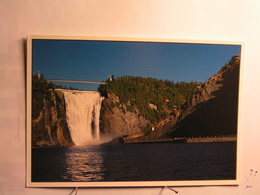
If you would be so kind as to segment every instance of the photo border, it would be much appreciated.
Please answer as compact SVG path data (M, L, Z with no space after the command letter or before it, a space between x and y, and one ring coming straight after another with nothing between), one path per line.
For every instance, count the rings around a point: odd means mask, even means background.
M243 68L243 61L244 45L242 42L220 41L209 41L170 39L159 39L137 38L109 37L98 37L76 36L67 36L45 35L29 35L27 41L27 52L26 95L26 186L29 187L151 187L174 186L195 186L230 185L239 185L239 175L240 169L239 165L240 157L240 136L241 126L240 122L241 112L241 103L242 91L241 84ZM33 39L66 40L78 40L113 41L140 42L151 42L174 43L206 44L233 45L237 45L241 47L240 58L239 84L238 105L237 135L236 156L236 179L232 180L210 180L166 181L131 181L109 182L105 181L95 182L32 182L31 178L32 170L32 160L31 156L32 144L31 146L32 140L31 138L32 134L32 123L31 125L32 118L31 114L32 114L31 106L32 100L32 41Z

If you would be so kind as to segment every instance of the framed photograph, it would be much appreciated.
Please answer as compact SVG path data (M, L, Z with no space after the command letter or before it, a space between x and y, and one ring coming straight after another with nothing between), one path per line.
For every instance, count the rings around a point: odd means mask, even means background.
M239 109L239 85L241 68L242 44L231 42L163 40L114 38L43 36L34 36L28 37L27 66L27 187L110 187L222 185L238 185L239 181L238 167Z

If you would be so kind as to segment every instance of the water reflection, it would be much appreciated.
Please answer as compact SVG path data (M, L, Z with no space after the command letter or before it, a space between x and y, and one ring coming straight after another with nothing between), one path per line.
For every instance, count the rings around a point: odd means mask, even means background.
M154 144L97 145L93 146L74 147L66 148L37 148L33 149L32 160L32 178L34 182L45 182L49 181L64 182L111 181L144 181L189 180L203 180L236 179L236 142L226 143L208 143L186 144L174 144L170 143Z
M85 146L83 147L77 147L67 148L65 152L65 165L66 169L64 174L63 176L64 180L75 181L99 181L103 179L104 177L102 152L100 146Z

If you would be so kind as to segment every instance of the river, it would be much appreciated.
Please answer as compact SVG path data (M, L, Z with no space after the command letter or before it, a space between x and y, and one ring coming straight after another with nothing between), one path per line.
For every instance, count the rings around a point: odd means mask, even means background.
M32 148L32 182L45 182L104 181L156 181L160 180L164 181L179 180L228 180L236 178L236 142L221 142L219 143L193 143L187 144L183 143L158 143L136 144L107 145L80 146L64 148Z

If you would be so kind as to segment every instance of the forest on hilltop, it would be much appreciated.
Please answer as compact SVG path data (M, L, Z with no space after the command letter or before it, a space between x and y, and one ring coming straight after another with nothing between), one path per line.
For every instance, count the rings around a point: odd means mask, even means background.
M147 78L131 76L125 76L121 77L115 78L114 77L106 82L108 84L102 85L97 89L101 95L107 98L109 94L115 94L119 98L119 102L114 102L111 106L112 108L115 107L121 108L124 112L128 111L132 112L136 112L136 108L138 110L139 114L154 124L164 119L170 115L174 115L174 109L180 109L193 95L201 84L197 82L176 82L165 80L166 81L153 78Z
M38 75L36 74L32 76L32 108L33 106L32 113L32 118L35 119L36 119L40 112L41 111L43 110L44 104L44 97L46 102L53 102L49 100L51 100L51 96L54 94L56 98L56 100L58 104L56 105L59 105L60 102L63 101L58 94L59 93L53 89L63 89L78 90L77 88L69 87L55 84L51 82L49 82L45 79L43 74ZM61 110L58 106L57 108L57 109L59 116L63 115L60 110Z
M44 99L45 97L47 101L51 99L51 94L57 86L54 84L50 82L47 82L42 74L39 76L37 75L33 75L32 78L32 118L35 119L36 119L39 114L43 109L44 105ZM50 100L49 102L51 102Z

